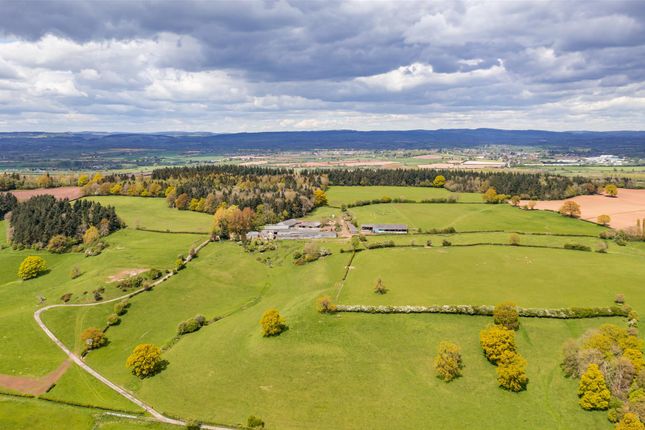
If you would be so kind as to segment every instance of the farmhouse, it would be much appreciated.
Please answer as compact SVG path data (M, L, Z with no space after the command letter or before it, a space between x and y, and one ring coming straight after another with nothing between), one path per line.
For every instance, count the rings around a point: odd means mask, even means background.
M407 225L401 224L365 224L361 226L361 233L384 234L408 234L408 229Z
M250 240L256 238L283 240L321 239L324 238L337 238L335 231L324 231L320 222L312 221L302 221L294 219L289 219L276 224L265 225L259 233L254 231L247 233L246 237Z

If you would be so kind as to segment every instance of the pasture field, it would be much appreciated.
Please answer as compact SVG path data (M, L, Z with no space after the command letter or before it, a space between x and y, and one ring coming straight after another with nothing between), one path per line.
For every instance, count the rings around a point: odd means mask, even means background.
M339 303L350 304L426 305L456 304L489 305L509 300L525 307L574 307L611 306L617 293L624 293L629 303L640 312L645 310L642 291L643 255L625 255L619 252L602 254L569 250L487 246L453 247L381 249L364 251L357 254L352 263L352 268L340 294ZM374 294L373 289L378 277L390 291L383 295ZM617 267L621 270L610 270Z
M605 229L595 224L567 218L551 212L535 211L527 211L504 204L497 205L483 204L479 205L471 204L466 205L456 204L411 204L382 204L351 208L350 211L359 224L384 223L400 223L407 224L410 228L427 230L435 228L439 229L453 227L459 232L468 231L508 231L537 232L567 234L578 234L596 236Z
M433 247L399 247L361 251L352 259L347 238L318 242L333 254L304 265L295 265L293 256L306 245L300 241L277 242L277 250L251 253L235 242L209 243L186 268L152 290L134 297L120 324L107 329L108 345L86 355L87 364L165 414L233 426L242 425L250 414L263 418L269 429L343 429L492 428L499 429L568 428L611 429L605 412L585 412L577 405L577 381L564 378L560 366L563 342L603 323L626 324L619 318L564 320L522 318L517 338L518 349L528 361L528 390L514 394L498 388L494 367L482 355L478 332L492 322L491 317L425 314L410 315L318 314L313 306L320 295L330 295L343 304L493 304L510 299L524 307L609 306L618 292L641 314L645 314L645 295L640 287L645 244L633 243L621 248L610 241L608 254L557 249L481 245L466 247L440 245L444 238L456 245L480 243L508 244L510 233L487 232L440 235L368 236L368 244L392 239L398 245L424 245L429 238ZM171 268L177 255L205 239L206 235L155 233L131 227L108 236L109 247L99 257L87 258L77 254L57 255L33 251L0 250L0 323L5 329L0 341L0 373L40 376L56 368L65 357L37 328L32 316L41 294L54 304L64 292L74 292L73 302L91 300L81 292L105 285L107 299L119 293L106 278L127 268ZM519 234L522 245L557 246L575 242L596 248L602 227L542 211L525 211L505 205L465 204L382 204L350 209L359 222L405 223L426 229L453 226L458 230L499 230L560 234L564 236ZM36 423L61 420L67 413L70 429L167 429L163 426L106 417L93 409L0 395L0 423L10 410L16 411L9 424L24 422L28 414L36 415ZM43 398L137 412L136 408L73 366ZM44 323L69 347L80 352L79 334L89 326L103 327L113 304L79 308L55 308L43 314ZM162 199L116 197L130 218L178 232L195 223L192 213L167 209ZM134 347L140 343L153 343L165 349L166 368L152 378L138 379L123 364ZM435 378L431 362L442 339L459 343L466 366L462 377L448 384ZM51 272L32 281L18 282L15 272L22 257L35 253L43 255ZM277 307L290 328L278 337L262 338L259 321L264 311ZM200 313L213 322L198 331L175 339L177 324ZM379 276L390 291L380 297L373 293L373 285ZM72 281L68 273L77 264L84 274ZM340 213L336 208L320 208L313 215Z
M36 399L4 395L0 394L0 421L3 429L14 430L29 428L31 430L49 430L53 429L84 430L90 429L97 430L168 430L174 429L178 427L160 424L156 422L127 419L108 415L103 410L57 403ZM27 428L24 423L30 423Z
M20 377L39 378L57 368L64 361L65 356L38 327L33 318L33 313L39 306L63 302L59 298L66 293L73 293L71 303L94 302L92 291L104 287L103 297L107 299L123 294L108 278L126 269L172 268L178 254L187 254L190 248L206 239L207 235L155 233L126 229L114 233L105 239L109 246L99 256L88 258L79 253L57 254L32 250L13 250L10 246L0 250L0 325L4 332L0 339L0 373ZM103 407L135 411L139 409L76 367L71 367L54 388L43 396L47 398ZM19 280L16 273L20 263L27 255L40 255L45 259L49 270L44 276L28 281ZM72 280L70 274L73 267L78 267L83 275ZM0 225L0 243L4 243L5 220ZM102 327L106 324L104 320L95 322L95 326Z
M366 200L379 199L384 197L409 199L419 201L424 199L441 198L446 198L452 196L457 197L459 202L465 202L482 203L482 199L481 194L475 193L454 193L442 188L420 187L388 186L333 186L328 189L327 194L329 205L339 207L343 204L350 204L360 200Z
M181 232L210 233L212 226L212 215L190 211L181 211L169 208L164 198L150 198L119 196L92 196L85 198L99 202L103 205L115 207L118 215L126 223L129 228L174 232Z

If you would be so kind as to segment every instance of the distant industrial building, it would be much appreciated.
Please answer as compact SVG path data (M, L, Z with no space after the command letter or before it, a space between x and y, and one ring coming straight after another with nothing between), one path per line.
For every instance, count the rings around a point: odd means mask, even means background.
M361 226L361 232L369 234L408 234L408 229L407 225L399 224L365 224Z
M249 240L257 238L261 238L271 240L300 240L315 239L336 238L337 234L333 231L323 231L321 223L316 221L302 221L294 219L289 219L276 224L265 225L260 232L255 231L249 232L246 236Z

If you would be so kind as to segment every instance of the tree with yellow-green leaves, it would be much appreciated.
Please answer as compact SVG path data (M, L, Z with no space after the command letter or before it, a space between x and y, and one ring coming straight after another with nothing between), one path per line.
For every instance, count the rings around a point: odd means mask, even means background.
M461 375L461 371L464 366L463 363L460 349L458 345L454 343L446 341L442 341L439 345L438 352L433 362L437 377L448 383Z
M322 206L327 205L328 202L326 192L319 188L314 191L314 206L319 207L317 206Z
M582 408L586 410L604 410L608 408L611 395L609 390L606 384L605 379L597 364L591 363L581 377L578 390L578 395L580 398L579 403Z
M156 346L152 344L141 344L135 347L131 355L126 359L126 367L130 368L134 375L142 378L153 375L158 372L162 362L160 349Z
M523 391L528 383L528 378L525 371L528 362L518 353L510 351L504 351L500 357L496 371L497 373L497 379L500 386L510 391L516 392Z
M640 420L638 416L635 413L627 412L618 423L615 428L617 430L645 430L645 426Z
M609 184L607 185L606 185L604 190L606 195L610 197L617 197L618 193L618 187L614 184Z
M100 238L100 233L98 229L94 226L92 226L87 229L83 235L83 243L87 245L95 242L99 240Z
M20 279L26 280L38 277L41 274L46 270L46 264L45 260L41 257L37 256L27 256L22 262L19 267L17 275Z
M608 225L611 221L611 217L608 215L602 214L597 217L597 223L604 226Z
M279 314L278 310L274 309L268 309L263 315L260 322L262 329L263 336L267 337L276 336L283 332L287 327L285 319Z
M444 187L444 186L446 182L446 178L442 175L438 175L434 178L433 183L433 187L440 188Z
M559 210L560 214L568 217L577 218L581 216L581 210L579 204L572 200L568 200L563 203Z
M504 352L508 351L515 352L515 332L501 325L491 325L480 332L480 342L486 357L489 361L495 364L500 360Z
M495 324L503 325L505 327L511 330L518 330L520 325L519 320L519 315L517 307L514 303L510 302L505 302L496 305L493 312L493 319ZM510 244L513 244L512 240Z
M105 336L104 332L99 329L94 327L90 327L83 331L80 336L82 342L86 350L95 349L99 348L107 344L107 339Z

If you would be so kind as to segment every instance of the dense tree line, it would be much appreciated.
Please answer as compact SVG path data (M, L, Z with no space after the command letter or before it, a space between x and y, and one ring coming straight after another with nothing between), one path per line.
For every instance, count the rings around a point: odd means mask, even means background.
M339 185L422 186L432 187L434 179L439 176L443 176L446 180L444 186L448 190L456 192L484 192L491 187L501 194L520 196L524 198L543 199L557 199L568 198L576 195L596 193L600 184L596 184L587 178L535 173L474 171L464 170L432 169L358 169L354 170L334 169L327 172L330 185Z
M0 221L3 220L5 215L13 210L17 204L17 199L13 194L9 193L0 193Z
M78 200L71 204L68 200L58 200L49 195L41 195L32 198L25 202L18 203L12 211L11 219L12 243L30 246L45 247L54 236L63 236L73 241L80 242L86 232L93 227L99 231L101 236L105 236L123 226L113 207L105 207L96 202L85 200Z
M131 175L111 175L92 180L84 185L85 195L123 195L149 197L166 197L169 206L182 210L190 210L215 214L218 208L235 206L241 210L252 209L257 216L259 224L275 222L281 219L304 216L316 206L324 204L324 194L320 194L327 184L325 175L313 172L302 174L291 170L229 165L205 165L201 166L166 168L154 170L151 177L135 177Z

